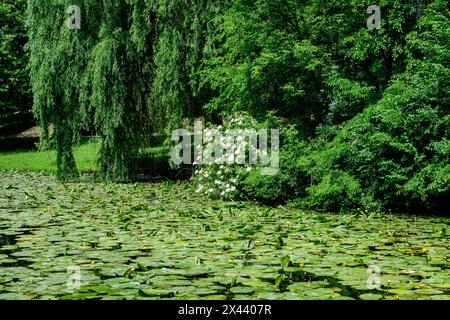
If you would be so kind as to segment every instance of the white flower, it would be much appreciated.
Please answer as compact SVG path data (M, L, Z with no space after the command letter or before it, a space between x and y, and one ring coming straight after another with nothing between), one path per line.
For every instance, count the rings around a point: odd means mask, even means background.
M234 191L232 192L236 191L236 187L234 186L233 185L230 189L232 190L230 191Z
M213 193L214 190L211 188L209 189L208 190L209 193Z
M221 176L222 175L222 171L220 170L217 172L218 176Z
M205 173L204 176L206 178L210 177L209 176L209 173Z
M200 185L198 189L197 188L196 192L199 193L203 190L203 185Z
M238 180L234 178L230 180L232 183L236 183L237 181Z
M215 180L215 184L218 185L220 185L222 182L218 180Z
M247 172L250 172L252 169L249 165L246 169Z

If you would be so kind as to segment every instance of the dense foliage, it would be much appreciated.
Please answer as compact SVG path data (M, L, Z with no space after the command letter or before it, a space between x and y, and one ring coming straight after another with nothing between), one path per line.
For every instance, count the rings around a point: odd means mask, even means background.
M188 109L193 96L190 74L198 63L204 38L201 31L206 21L202 14L214 8L205 1L146 1L142 0L105 2L86 0L77 3L81 10L81 29L74 30L67 27L66 22L69 16L65 11L73 2L56 0L43 3L37 0L29 0L28 5L30 46L31 51L30 66L34 97L34 108L44 129L44 143L48 135L45 129L50 122L55 126L55 143L58 150L58 174L61 179L73 178L77 175L71 147L76 143L80 127L94 127L103 140L99 158L100 175L107 179L128 181L136 172L136 162L144 146L151 138L151 134L162 128L170 129L178 126L184 113L183 106Z
M406 71L393 78L381 99L347 122L341 127L333 127L334 132L320 135L310 154L303 157L299 163L312 174L315 184L310 188L305 202L311 205L332 209L355 206L369 206L420 209L426 208L431 209L443 208L450 195L450 102L449 81L450 75L449 62L450 54L448 43L450 31L446 1L436 1L423 11L424 15L419 21L416 29L407 35L404 52L406 56Z
M27 55L25 54L24 47L27 41L25 25L25 14L26 0L0 0L0 67L1 71L0 78L0 116L10 114L19 111L29 111L31 104L31 98L29 85L29 81L26 68L27 60Z
M367 29L367 8L373 1L230 0L226 1L186 0L121 0L111 1L79 0L82 22L80 30L70 30L66 25L68 0L28 0L28 15L31 81L34 95L34 109L45 129L48 123L54 124L60 178L71 178L77 175L72 150L81 128L94 128L103 140L98 162L101 176L111 180L130 180L139 172L138 160L143 158L148 145L154 144L154 133L167 133L181 126L184 118L203 117L218 125L231 116L245 111L258 122L255 126L269 126L267 119L273 115L279 119L269 124L282 127L281 171L271 178L251 171L236 178L238 195L266 201L284 201L294 199L301 205L332 210L357 207L376 208L417 208L439 209L450 192L449 137L449 9L446 0L408 1L381 0L381 29Z

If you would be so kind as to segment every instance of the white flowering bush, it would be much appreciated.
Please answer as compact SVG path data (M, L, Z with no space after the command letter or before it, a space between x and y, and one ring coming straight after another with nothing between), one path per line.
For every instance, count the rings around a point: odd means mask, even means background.
M229 166L221 165L216 167L210 165L208 166L204 166L195 170L194 178L196 185L196 192L201 193L210 197L217 198L232 199L239 196L239 184L245 172L250 172L252 167L247 167L244 172L242 169L235 166Z
M259 122L245 113L240 113L224 119L222 126L210 126L204 133L202 145L197 147L207 154L213 151L214 145L219 144L221 149L226 150L219 156L215 156L194 165L193 181L197 192L213 198L234 199L251 199L271 203L290 200L304 194L309 180L303 171L299 169L297 163L298 155L304 152L304 145L301 141L297 131L293 126L285 125L272 114L267 115L264 122ZM263 174L262 168L267 168L267 164L261 164L259 160L254 163L249 162L249 152L256 150L252 144L246 139L246 135L231 134L232 139L227 139L226 131L233 130L234 134L238 130L257 131L263 129L267 131L272 128L280 128L280 146L279 169L273 175ZM231 147L232 152L226 152Z
M220 154L214 154L214 157L209 158L206 164L194 163L194 172L193 179L197 193L203 194L213 198L217 198L232 199L241 197L241 187L242 181L246 179L250 172L257 167L249 163L248 157L250 145L245 141L245 137L239 135L230 138L226 134L228 130L242 130L249 129L258 130L261 126L255 119L244 113L239 113L224 119L223 125L215 126L209 126L204 135L202 145L196 148L203 150L203 155L208 154L213 154L215 144L219 144L221 149L225 151ZM236 160L240 160L240 164L236 164Z

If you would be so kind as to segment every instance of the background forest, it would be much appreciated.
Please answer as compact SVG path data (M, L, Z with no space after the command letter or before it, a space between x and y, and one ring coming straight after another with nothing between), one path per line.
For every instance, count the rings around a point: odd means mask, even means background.
M227 119L240 119L242 126L281 128L281 170L276 176L262 176L258 170L247 172L233 171L236 189L235 198L250 199L271 203L289 202L296 206L334 211L361 208L369 210L442 211L450 195L450 93L449 89L450 37L449 4L444 0L378 0L376 4L381 7L381 29L369 30L366 24L368 17L367 8L374 1L332 0L255 0L117 0L109 1L87 0L1 0L0 5L1 22L0 65L0 120L5 126L31 107L41 128L41 149L53 148L57 150L57 175L63 181L79 176L73 152L82 135L92 132L101 137L97 175L104 180L131 181L150 170L153 175L169 175L172 170L167 158L170 132L201 116L214 125L227 125ZM70 4L81 7L81 28L73 30L67 26Z

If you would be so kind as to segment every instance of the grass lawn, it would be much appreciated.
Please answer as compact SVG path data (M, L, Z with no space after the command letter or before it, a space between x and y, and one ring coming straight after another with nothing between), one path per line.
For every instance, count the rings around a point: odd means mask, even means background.
M40 151L34 151L33 152L27 151L0 152L0 170L36 171L50 172L52 173L56 172L56 151L52 150L39 152ZM99 144L95 142L87 142L78 147L75 148L74 152L77 166L80 171L89 171L96 170L96 156Z

